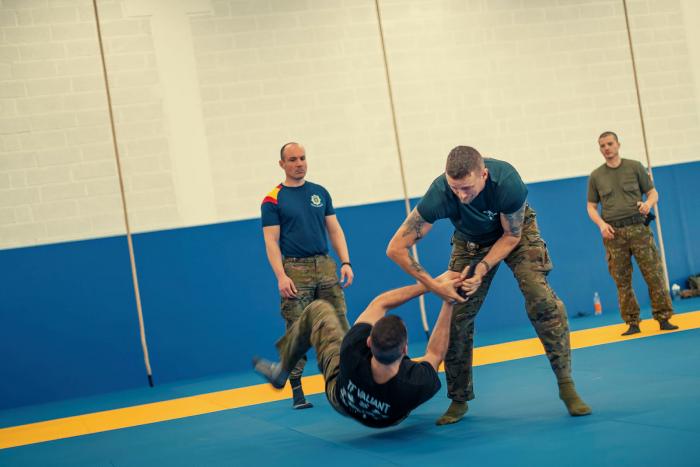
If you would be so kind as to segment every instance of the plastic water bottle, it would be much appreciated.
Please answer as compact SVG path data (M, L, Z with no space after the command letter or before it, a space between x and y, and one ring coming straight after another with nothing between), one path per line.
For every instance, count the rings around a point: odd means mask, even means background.
M674 283L671 288L672 296L674 300L679 298L681 289L679 285L675 283Z
M598 316L602 315L602 306L600 298L598 291L594 292L593 300L594 308L594 313L597 317Z

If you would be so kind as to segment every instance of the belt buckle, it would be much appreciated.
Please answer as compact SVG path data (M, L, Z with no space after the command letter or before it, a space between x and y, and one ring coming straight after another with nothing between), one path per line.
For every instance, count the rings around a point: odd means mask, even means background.
M478 244L474 243L475 242L468 241L466 246L468 251L474 251L478 250Z

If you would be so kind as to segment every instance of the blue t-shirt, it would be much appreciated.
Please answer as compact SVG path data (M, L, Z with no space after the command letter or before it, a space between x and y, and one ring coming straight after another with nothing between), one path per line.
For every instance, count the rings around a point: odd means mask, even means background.
M330 195L325 188L312 182L306 181L301 187L288 187L281 184L274 189L264 198L261 208L262 227L280 225L280 249L284 257L306 257L328 253L325 218L335 213Z
M448 184L444 173L435 179L424 196L417 205L417 209L422 218L432 224L439 219L448 218L453 224L456 230L455 234L457 238L485 245L495 243L503 234L503 230L500 220L500 214L511 214L517 211L524 203L527 197L528 190L515 168L507 162L489 158L484 158L485 165L488 170L488 177L483 191L469 204L463 204L450 188Z

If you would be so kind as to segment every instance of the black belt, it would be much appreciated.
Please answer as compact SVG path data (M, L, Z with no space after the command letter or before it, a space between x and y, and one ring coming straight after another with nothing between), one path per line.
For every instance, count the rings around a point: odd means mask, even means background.
M620 228L633 225L642 224L645 222L645 217L640 214L635 214L635 215L625 218L613 221L608 221L606 222L614 228Z

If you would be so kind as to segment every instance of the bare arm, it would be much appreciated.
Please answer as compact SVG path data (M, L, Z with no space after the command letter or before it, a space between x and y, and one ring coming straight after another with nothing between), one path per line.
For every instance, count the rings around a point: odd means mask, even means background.
M420 359L430 363L433 368L438 371L440 365L444 360L448 347L450 335L450 326L452 315L453 305L447 302L443 302L441 310L431 335L426 350L426 354Z
M424 237L431 230L432 225L423 219L415 207L394 235L389 244L387 250L387 256L400 266L403 270L415 278L426 287L426 289L435 293L440 296L443 300L454 300L462 303L465 300L448 284L441 284L428 273L411 255L409 251L417 241Z
M387 312L428 291L422 283L416 284L395 289L385 292L376 297L358 317L355 323L366 323L374 325L378 320L385 316ZM436 279L441 284L447 284L454 289L461 283L461 279L458 273L451 271L447 271Z
M462 273L462 277L465 278L462 289L469 295L475 293L482 281L484 275L496 265L510 254L520 241L524 219L525 203L517 211L511 214L501 214L500 219L504 232L500 238L494 244L482 261L477 265L472 278L466 280L467 266Z
M338 257L342 263L350 263L350 257L344 232L338 220L336 215L330 215L325 217L326 228L327 228L331 244ZM340 273L341 274L340 281L344 288L352 284L354 277L354 272L349 264L341 264Z
M610 239L614 238L614 231L613 227L608 224L603 220L598 211L598 203L587 202L587 210L589 217L598 227L600 231L602 236L606 239Z
M281 296L285 298L291 298L296 297L297 290L292 280L287 276L283 266L282 255L279 245L280 229L279 225L263 227L263 232L267 256L271 267L278 281L278 288Z

